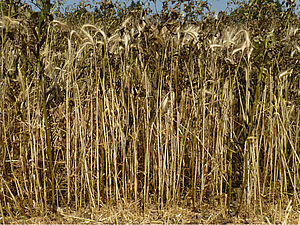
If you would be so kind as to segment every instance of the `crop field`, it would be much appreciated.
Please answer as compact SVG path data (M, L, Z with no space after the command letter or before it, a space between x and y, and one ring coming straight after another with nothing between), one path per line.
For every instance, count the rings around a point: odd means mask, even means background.
M161 11L149 8L150 1L132 1L126 5L122 2L101 1L92 3L83 1L71 8L63 10L59 1L30 1L36 4L35 9L21 1L1 0L0 5L0 217L1 223L258 223L300 223L300 24L299 9L294 0L281 1L265 0L237 1L234 9L216 14L210 10L209 1L175 1L165 0Z

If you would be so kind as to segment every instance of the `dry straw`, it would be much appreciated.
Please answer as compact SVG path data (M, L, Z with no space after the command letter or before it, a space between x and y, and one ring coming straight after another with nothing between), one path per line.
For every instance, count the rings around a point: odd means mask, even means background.
M218 23L209 14L205 19L192 24L188 13L185 19L171 10L162 12L160 20L143 14L142 9L117 18L106 16L98 18L86 12L86 24L77 24L69 22L79 19L73 17L48 21L48 17L43 18L44 24L32 22L30 18L15 19L11 16L1 17L1 47L0 154L1 158L0 195L0 217L27 215L34 213L45 213L50 206L53 210L57 207L92 208L135 203L144 210L154 205L162 210L171 207L175 204L191 206L195 210L204 204L217 205L222 211L206 221L217 222L217 217L251 211L263 216L271 207L281 213L269 212L265 222L273 223L294 221L293 215L299 212L299 120L299 68L295 65L299 60L299 21L291 12L284 31L273 4L274 18L279 24L268 27L271 22L249 6L248 13L222 17ZM175 19L166 20L164 13L170 13ZM265 29L258 30L257 20ZM237 25L233 25L233 21L238 19Z

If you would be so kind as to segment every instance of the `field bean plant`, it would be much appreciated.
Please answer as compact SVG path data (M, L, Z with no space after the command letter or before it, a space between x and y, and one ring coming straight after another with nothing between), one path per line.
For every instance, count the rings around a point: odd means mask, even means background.
M299 8L294 0L279 1L265 0L235 1L225 11L213 12L209 1L164 0L159 10L157 1L82 1L66 9L59 0L22 1L0 0L0 222L8 223L169 223L300 223L300 32Z

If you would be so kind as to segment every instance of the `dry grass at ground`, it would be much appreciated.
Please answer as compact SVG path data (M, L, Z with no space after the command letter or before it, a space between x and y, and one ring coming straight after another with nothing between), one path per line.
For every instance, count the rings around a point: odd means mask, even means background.
M203 204L195 210L186 205L179 206L177 205L173 205L160 210L158 205L152 205L144 210L142 210L139 203L133 203L121 204L119 206L109 207L104 206L99 210L93 209L93 208L76 211L69 208L59 208L56 214L51 213L51 212L44 216L36 216L11 219L7 218L3 221L6 223L19 224L81 224L99 223L128 224L229 224L283 224L299 224L300 220L300 211L296 211L292 209L284 209L280 210L278 206L263 205L266 209L264 213L261 214L253 209L242 210L239 215L234 215L234 212L226 212L220 207L209 204Z

